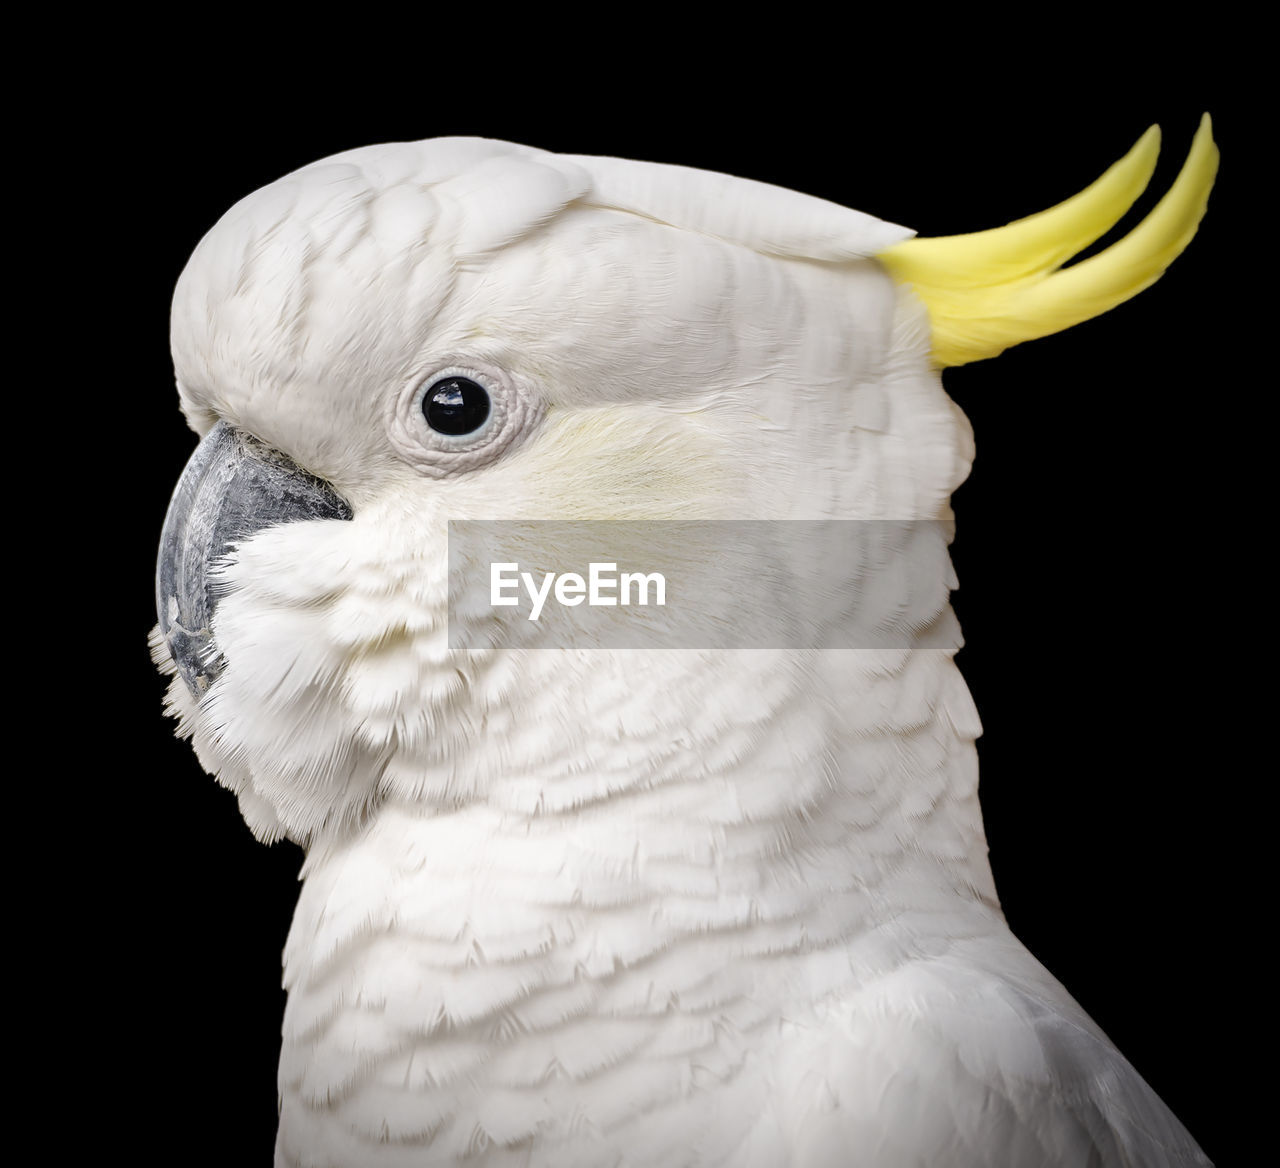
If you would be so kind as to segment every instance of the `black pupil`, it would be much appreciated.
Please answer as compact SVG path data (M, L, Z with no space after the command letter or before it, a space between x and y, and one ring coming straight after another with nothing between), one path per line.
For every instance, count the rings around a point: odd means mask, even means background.
M427 421L431 428L445 435L460 435L473 432L481 427L489 416L490 408L489 396L482 386L465 377L448 377L432 385L423 398L423 410Z

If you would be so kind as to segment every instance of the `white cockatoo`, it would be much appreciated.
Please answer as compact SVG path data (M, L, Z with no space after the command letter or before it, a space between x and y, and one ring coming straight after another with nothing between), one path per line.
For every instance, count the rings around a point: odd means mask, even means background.
M882 1168L1207 1164L1192 1138L1067 992L1009 932L992 882L977 795L977 715L948 645L859 649L459 649L449 640L449 520L950 520L950 497L971 467L971 433L938 372L1098 315L1152 283L1196 232L1217 164L1207 118L1172 189L1135 231L1091 259L1061 267L1121 218L1148 182L1159 146L1154 129L1086 191L1054 209L993 231L935 240L808 196L719 174L458 137L353 150L299 170L240 201L201 241L176 287L171 337L182 407L202 440L178 487L161 541L155 650L180 727L262 841L290 838L305 848L304 883L287 945L277 1166L399 1168L427 1165ZM923 622L934 627L950 616L942 575Z

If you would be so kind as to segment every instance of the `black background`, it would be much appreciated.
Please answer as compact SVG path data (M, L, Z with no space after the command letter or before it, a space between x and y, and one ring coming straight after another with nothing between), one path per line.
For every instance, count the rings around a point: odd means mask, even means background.
M150 61L144 81L121 76L101 108L83 108L98 167L71 191L101 218L71 232L70 249L93 294L117 441L82 477L91 501L111 493L105 618L96 626L94 658L111 679L94 701L106 738L65 744L91 753L93 782L77 793L93 836L71 931L72 973L101 983L107 1028L94 1069L134 1163L267 1163L275 1125L275 1066L283 1001L278 964L297 890L298 849L253 842L231 797L204 774L159 712L163 686L147 659L154 549L170 490L195 442L179 415L167 348L168 297L190 249L232 202L293 168L354 145L472 133L570 152L613 154L720 170L806 191L936 235L990 227L1047 207L1083 188L1157 120L1167 134L1159 171L1127 227L1169 186L1204 108L1213 113L1224 166L1201 234L1158 285L1101 319L946 375L946 386L974 423L978 453L974 473L955 498L963 669L983 717L982 796L997 883L1013 929L1092 1014L1221 1166L1236 1158L1239 1023L1231 1011L1259 956L1235 936L1240 793L1259 784L1237 752L1242 676L1230 660L1248 632L1249 554L1229 528L1246 497L1239 375L1244 175L1258 149L1244 129L1248 104L1230 67L1163 55L1113 60L1038 39L1031 57L965 46L916 72L908 51L882 41L812 47L804 56L785 44L656 50L637 61L514 50L502 60L448 43L359 81L329 58L229 49L226 67L171 57Z

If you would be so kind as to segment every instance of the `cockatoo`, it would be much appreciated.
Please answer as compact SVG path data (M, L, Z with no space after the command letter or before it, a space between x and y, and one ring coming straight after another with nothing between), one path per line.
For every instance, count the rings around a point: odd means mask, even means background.
M275 1163L282 1168L400 1168L429 1165L877 1168L1207 1164L1191 1137L1090 1018L1008 930L992 879L977 795L977 715L948 646L726 650L458 648L449 635L448 522L460 520L900 520L944 523L973 457L970 431L939 373L1100 314L1152 283L1190 240L1204 211L1218 160L1206 117L1173 188L1135 231L1088 261L1061 266L1116 223L1148 183L1159 147L1155 129L1090 187L1056 208L992 231L936 240L802 194L710 172L455 137L353 150L300 169L239 202L201 241L175 289L171 341L183 411L202 439L175 492L161 542L154 651L179 728L264 842L287 837L305 848L304 881L284 956L285 1008ZM949 618L948 581L940 574L925 621Z

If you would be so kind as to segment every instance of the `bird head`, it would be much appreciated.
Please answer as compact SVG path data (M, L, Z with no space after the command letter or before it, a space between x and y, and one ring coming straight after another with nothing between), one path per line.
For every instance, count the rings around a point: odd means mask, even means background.
M944 520L973 455L968 424L942 388L939 370L1094 316L1150 284L1188 241L1204 208L1216 156L1206 123L1173 190L1137 230L1103 254L1060 271L1061 264L1116 223L1149 179L1158 143L1152 133L1076 200L998 231L931 241L852 210L755 182L671 166L559 155L484 139L442 139L353 150L295 172L239 202L201 241L179 281L172 311L172 346L183 412L202 439L175 494L161 543L155 657L173 676L168 701L207 769L238 794L246 820L260 837L301 840L361 821L388 798L444 808L484 798L527 809L580 802L736 751L761 705L777 708L815 669L794 655L652 654L640 676L625 654L458 652L448 637L448 522L463 520ZM686 726L691 707L712 712L718 734L703 741Z

